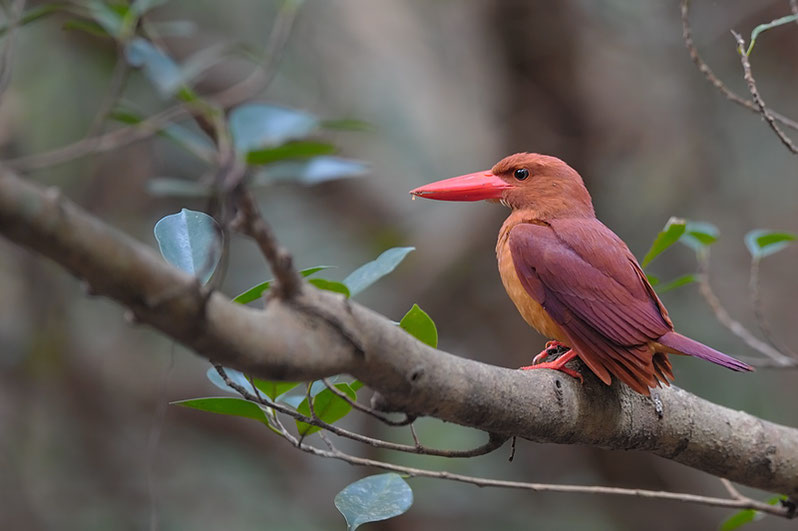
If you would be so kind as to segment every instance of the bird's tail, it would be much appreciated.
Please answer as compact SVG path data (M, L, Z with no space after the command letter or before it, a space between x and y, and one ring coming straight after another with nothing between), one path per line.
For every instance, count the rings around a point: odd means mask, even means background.
M697 341L691 339L675 332L669 332L658 338L658 343L670 349L677 354L687 355L703 359L730 369L736 371L754 371L753 367L732 357L722 353Z

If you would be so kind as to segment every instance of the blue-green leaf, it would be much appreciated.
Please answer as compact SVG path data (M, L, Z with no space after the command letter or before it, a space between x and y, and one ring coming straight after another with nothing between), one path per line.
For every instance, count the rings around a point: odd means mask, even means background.
M715 242L719 236L719 231L716 226L709 223L703 222L688 221L684 232L679 241L696 251L704 249Z
M183 209L179 213L166 216L157 222L154 229L154 233L159 245L161 253L167 262L188 273L196 276L204 283L209 280L221 256L221 246L219 240L220 231L216 222L212 217L200 212Z
M789 245L789 243L798 239L798 235L784 232L778 232L760 229L756 229L746 234L745 239L746 246L754 259L760 259L782 250Z
M640 267L644 268L655 258L664 251L679 240L680 237L684 234L687 222L683 219L671 217L662 230L658 234L649 250L644 257Z
M169 124L159 131L159 135L171 140L184 149L206 162L213 162L215 157L215 147L209 138L205 135L178 124ZM126 107L117 107L111 114L111 118L120 122L131 125L140 123L143 119L142 114Z
M260 149L278 146L288 141L305 138L318 128L319 123L316 117L305 112L278 106L256 103L250 103L237 106L231 111L229 117L229 125L236 151L241 155Z
M293 181L307 185L313 185L324 182L337 179L361 176L369 172L368 165L360 161L330 156L317 156L304 161L286 161L267 165L253 178L253 185L265 185L283 181Z
M349 288L344 283L318 278L320 279L311 279L309 283L319 289L333 292L342 294L349 298L351 294Z
M269 280L256 285L237 296L232 300L238 303L245 304L259 299L263 294L263 293L269 289L273 280ZM331 268L333 266L318 266L310 268L304 269L299 272L302 277L307 277L323 270Z
M415 303L401 320L399 326L417 339L434 348L437 348L438 338L438 333L434 321Z
M376 259L363 265L345 278L343 282L346 285L353 296L363 291L384 276L392 272L415 247L397 247L385 251Z
M232 393L238 394L238 392L233 388L227 385L218 372L215 367L209 367L206 373L208 380L220 389ZM244 374L237 370L228 368L224 368L224 371L228 378L234 383L248 390L252 389L251 383Z
M367 477L350 484L337 494L334 500L336 507L344 517L348 526L348 531L353 531L365 523L385 520L405 513L413 503L413 493L408 484L397 473L386 473Z
M262 410L257 404L240 398L230 397L205 397L171 402L172 405L177 405L219 414L238 416L253 419L269 424L267 418Z
M774 20L768 23L762 24L755 27L751 34L749 46L745 53L747 56L751 54L756 40L760 33L775 27L798 21L798 15L793 15L785 16Z
M171 96L182 87L184 80L180 67L165 53L150 42L137 36L129 42L125 49L125 55L128 62L131 66L143 68L145 74L163 97Z
M123 5L111 5L102 0L90 0L85 4L91 18L102 27L104 31L111 36L118 38L122 37L124 33L130 31L129 24L126 20L130 16L128 7Z
M345 416L351 411L352 407L347 401L333 393L330 389L325 388L312 398L314 411L317 418L331 425ZM296 423L299 435L303 437L314 433L320 431L320 427L314 426L297 420ZM357 399L356 392L346 383L339 383L334 386L347 395L353 401ZM306 416L310 417L312 414L306 397L297 407L297 411Z

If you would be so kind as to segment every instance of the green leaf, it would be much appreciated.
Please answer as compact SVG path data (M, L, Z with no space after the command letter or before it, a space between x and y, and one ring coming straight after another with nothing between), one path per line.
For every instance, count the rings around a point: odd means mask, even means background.
M376 259L361 266L345 278L343 282L346 285L353 296L363 291L384 276L392 272L415 247L397 247L385 251Z
M113 38L101 25L94 21L79 19L71 19L64 22L61 29L67 30L80 31L96 37L104 37Z
M268 381L255 378L253 381L256 388L273 401L278 397L298 386L300 382Z
M313 402L314 412L319 419L331 425L345 416L351 411L352 407L348 402L338 396L326 388L312 398ZM296 421L297 428L300 436L304 437L321 430L321 428L300 421ZM344 393L353 401L358 398L355 392L347 383L339 383L334 386ZM309 417L311 416L310 408L308 404L307 397L297 406L297 411L302 414Z
M142 15L159 6L166 4L168 0L134 0L131 6L131 10L135 12L138 15Z
M353 380L353 381L349 383L350 387L355 391L357 391L361 388L362 388L364 384L361 381L357 380Z
M681 242L696 251L704 249L715 242L719 236L719 231L716 226L709 223L703 222L688 221L685 232L679 240Z
M344 283L322 279L312 279L308 282L319 289L344 294L348 299L351 295L350 290Z
M364 132L373 131L374 127L367 122L356 119L340 119L326 120L321 123L321 127L326 129L346 131L357 131Z
M257 404L240 398L230 397L208 397L204 398L191 399L171 402L172 405L177 405L214 413L243 417L260 421L268 424L268 420L263 411Z
M751 509L745 509L735 513L721 524L720 531L731 531L739 528L748 523L761 518L762 514L758 511ZM777 505L780 501L788 499L783 495L777 495L767 500L766 504L773 505Z
M18 27L26 25L53 13L61 11L69 11L70 5L68 2L51 2L49 3L41 4L26 11L22 14L18 22ZM8 30L8 24L3 24L0 28L0 37L4 35Z
M330 144L313 141L292 141L279 146L254 150L247 152L246 159L246 163L260 165L269 164L288 159L299 159L323 155L327 155L335 152L336 148Z
M696 282L697 279L695 274L687 274L679 277L665 284L660 286L656 291L660 294L665 293L674 289Z
M211 366L206 372L207 379L218 388L224 391L238 394L238 391L226 384L226 383L219 374L215 367ZM224 368L224 371L228 378L234 383L248 390L252 390L252 385L244 374L237 370L229 368Z
M334 501L336 507L346 520L348 527L348 531L353 531L365 523L385 520L405 513L411 506L413 502L413 493L408 484L397 473L385 473L367 477L350 484L336 495Z
M687 222L683 219L671 217L662 230L658 234L649 250L644 257L640 267L644 268L656 257L672 245L678 241L680 237L684 234Z
M303 161L289 161L270 164L262 169L253 179L253 185L265 185L283 181L293 181L308 185L313 185L324 182L344 178L361 176L369 173L369 166L361 161L330 156L319 156Z
M798 235L784 232L778 232L761 229L757 229L747 233L744 239L747 247L753 259L760 259L782 250L789 245L789 243L798 239Z
M657 286L660 282L660 278L654 275L646 273L646 277L651 285L652 287Z
M749 46L745 53L746 56L750 56L757 38L761 33L775 27L794 22L798 20L798 15L789 15L774 20L768 23L758 25L754 29L751 34Z
M292 140L305 138L318 128L319 123L316 117L306 112L278 106L256 103L248 103L237 106L229 114L229 125L236 152L243 155L260 149L278 146Z
M268 290L273 280L268 280L257 285L236 296L233 300L233 302L244 304L258 300L266 290ZM307 277L323 270L331 268L333 266L318 266L304 269L299 272L302 277Z
M434 348L437 348L438 339L438 335L435 323L416 303L401 320L399 326L420 341Z
M723 522L720 527L721 531L731 531L739 528L748 523L754 521L757 515L757 511L752 509L746 509L737 512Z
M163 97L171 96L183 86L184 80L180 67L172 59L156 46L143 38L137 37L129 42L125 48L125 57L130 65L142 69L147 77Z
M221 245L219 241L219 230L218 225L212 217L200 212L183 209L178 213L166 216L157 222L154 229L154 233L159 245L161 253L167 262L180 269L199 278L204 283L209 280L219 261L221 254Z

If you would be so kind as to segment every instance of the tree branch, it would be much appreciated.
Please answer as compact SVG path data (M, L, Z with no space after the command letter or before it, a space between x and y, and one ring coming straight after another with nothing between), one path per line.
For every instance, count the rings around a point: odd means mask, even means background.
M343 297L306 286L293 301L271 298L262 311L233 303L219 293L203 294L196 280L168 265L151 249L95 219L53 189L45 190L6 171L0 174L0 234L22 246L49 257L87 283L93 293L109 296L129 308L140 321L149 324L204 356L257 377L304 381L342 373L352 374L380 393L387 407L414 415L427 415L501 435L523 437L532 441L592 445L604 448L646 451L742 484L795 497L798 493L798 430L775 424L704 400L675 387L653 391L651 399L637 394L622 385L605 386L587 371L584 386L553 371L518 371L483 364L439 351L417 341L386 318ZM357 331L361 352L317 315L334 315L347 329ZM305 308L320 310L316 316Z

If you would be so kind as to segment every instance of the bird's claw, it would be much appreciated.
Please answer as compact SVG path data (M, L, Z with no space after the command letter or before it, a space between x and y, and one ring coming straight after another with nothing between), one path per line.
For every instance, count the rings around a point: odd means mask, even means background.
M556 370L564 373L570 376L575 379L579 380L580 384L584 384L584 379L581 373L575 370L560 366L557 367L553 366L548 366L553 364L557 362L551 362L547 363L541 363L528 366L520 367L520 370L548 369Z
M533 358L532 363L533 365L542 363L548 356L556 353L559 348L563 347L567 348L565 345L555 340L553 340L546 343L543 350Z

